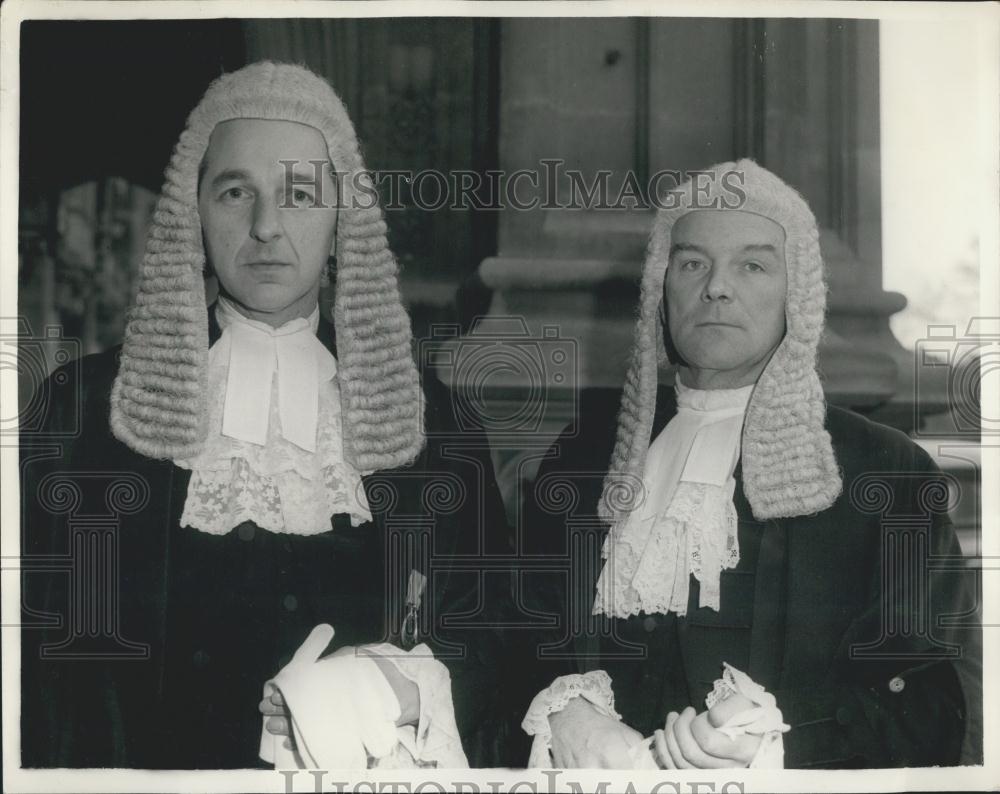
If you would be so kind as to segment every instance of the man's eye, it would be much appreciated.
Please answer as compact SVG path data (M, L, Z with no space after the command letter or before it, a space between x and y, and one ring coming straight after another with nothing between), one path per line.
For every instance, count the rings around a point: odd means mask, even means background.
M745 263L745 267L748 271L753 272L763 272L766 270L763 265L755 261L750 261Z
M298 189L292 191L292 196L294 203L299 204L308 202L312 202L313 198L312 194L307 191Z
M680 268L685 271L693 271L698 269L702 266L702 262L699 260L687 260L680 263Z
M240 187L232 187L227 189L222 193L221 197L223 200L236 201L244 199L249 195L247 191Z

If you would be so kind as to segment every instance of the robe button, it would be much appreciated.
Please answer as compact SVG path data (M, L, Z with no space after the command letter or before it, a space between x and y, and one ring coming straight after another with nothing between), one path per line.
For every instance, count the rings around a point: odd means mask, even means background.
M897 694L903 691L905 687L905 680L898 676L891 678L888 683L888 687L891 692Z
M245 522L238 527L238 537L244 541L252 541L255 534L255 527L250 522Z
M835 716L837 723L843 726L846 726L850 724L852 720L852 716L850 710L846 707L842 706L837 709Z
M283 605L286 611L292 612L297 609L297 598L293 595L288 594L283 599Z
M652 616L647 616L643 621L643 627L646 632L652 632L656 629L657 623L656 619Z
M200 668L206 667L210 659L209 655L203 650L198 650L193 655L192 660L195 667Z

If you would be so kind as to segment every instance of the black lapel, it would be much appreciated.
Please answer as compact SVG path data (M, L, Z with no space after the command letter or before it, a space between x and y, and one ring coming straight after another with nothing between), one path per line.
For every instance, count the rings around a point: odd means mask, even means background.
M169 461L162 475L167 495L166 509L163 516L164 522L162 538L162 579L157 583L160 593L156 617L159 642L163 652L158 671L157 682L160 698L164 693L164 685L167 633L167 612L169 605L169 591L171 566L173 562L171 538L179 529L179 522L191 475L190 470L180 468Z
M787 572L787 520L764 520L756 571L748 675L771 692L778 688L784 657L788 577ZM734 496L734 504L740 521L755 521L743 488L741 456L734 474L737 486Z
M336 357L336 343L335 328L333 323L326 320L321 311L319 324L316 335L320 342L324 344L331 353Z
M207 308L208 316L208 330L209 346L213 345L221 337L221 330L217 320L215 311L216 303L214 302Z
M676 395L673 386L661 384L658 387L652 428L651 429L650 442L651 444L677 412Z
M168 601L171 563L171 538L181 514L191 474L189 470L180 468L168 461L149 461L149 478L161 483L166 495L161 532L149 538L141 564L134 569L147 571L151 579L148 583L148 590L157 594L149 621L155 644L161 648L156 682L162 696L163 684ZM335 353L333 325L325 320L321 315L317 337L330 350ZM209 345L214 344L221 337L221 330L215 316L215 303L208 307L208 329Z
M770 520L765 522L755 577L755 587L748 675L772 692L778 686L784 656L787 590L787 521ZM672 386L662 385L658 388L656 407L650 440L652 442L676 413L676 395ZM753 521L752 511L743 490L742 475L742 461L739 460L734 474L737 485L733 501L741 521ZM686 626L686 621L677 621L682 643Z

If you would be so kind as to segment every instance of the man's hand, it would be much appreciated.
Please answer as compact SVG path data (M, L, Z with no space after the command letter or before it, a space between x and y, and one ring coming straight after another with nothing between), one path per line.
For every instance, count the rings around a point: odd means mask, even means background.
M292 749L294 742L290 729L290 716L280 692L275 688L270 695L263 698L258 707L260 712L268 718L265 722L265 729L271 734L284 737L283 746L287 749Z
M661 767L669 769L699 768L703 769L745 767L752 761L763 737L747 734L732 740L717 729L735 714L754 707L753 702L737 693L716 704L711 710L697 714L694 709L689 707L679 714L675 712L668 714L664 729L656 731L654 735L653 754Z
M418 723L420 714L419 690L416 683L402 675L392 662L366 651L365 647L343 646L329 656L343 656L364 655L375 663L392 689L400 705L401 714L396 724L400 726ZM284 747L289 750L295 745L290 726L290 715L280 692L275 689L272 694L263 698L258 707L260 713L268 717L265 723L265 729L272 734L285 737Z
M549 715L549 722L552 732L551 745L554 764L560 768L584 768L629 769L634 765L628 753L630 748L644 739L641 734L618 720L602 714L584 698L576 697L569 701L562 711Z
M730 719L737 714L755 708L755 703L742 694L733 693L724 699L718 701L707 711L709 723L715 728L721 727Z

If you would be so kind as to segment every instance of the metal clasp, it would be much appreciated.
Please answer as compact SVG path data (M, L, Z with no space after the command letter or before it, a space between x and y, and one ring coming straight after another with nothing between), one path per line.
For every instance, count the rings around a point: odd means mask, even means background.
M419 611L422 600L422 595L428 578L414 568L410 574L408 582L405 605L406 609L401 630L401 641L405 647L411 647L417 644L419 637Z

